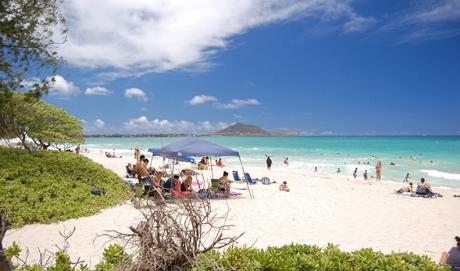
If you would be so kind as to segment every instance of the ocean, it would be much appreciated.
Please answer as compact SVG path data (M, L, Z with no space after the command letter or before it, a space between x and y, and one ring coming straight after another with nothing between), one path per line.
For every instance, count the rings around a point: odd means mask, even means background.
M346 176L352 176L354 169L358 168L358 179L362 179L363 170L368 170L370 176L375 175L375 164L378 159L382 162L382 179L385 181L402 182L408 172L411 177L410 181L415 183L423 176L431 185L436 186L460 188L460 137L456 136L326 136L304 137L224 137L210 136L201 138L239 151L244 165L251 167L265 167L266 154L272 157L274 170L313 172L316 166L320 174L326 174ZM183 139L178 137L144 137L140 138L87 138L81 149L87 148L91 152L114 151L118 154L132 156L134 147L139 146L145 154L149 147L160 147L178 140ZM226 157L222 159L226 165L230 167L238 165L238 159ZM289 157L289 165L285 166L282 162L285 157ZM337 172L340 167L340 173Z

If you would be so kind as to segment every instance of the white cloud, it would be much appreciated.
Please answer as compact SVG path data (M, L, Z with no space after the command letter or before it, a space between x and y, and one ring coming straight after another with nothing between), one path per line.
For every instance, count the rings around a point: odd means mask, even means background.
M95 87L91 87L86 89L85 91L85 95L103 95L103 96L112 94L112 92L106 88L104 87L97 86Z
M100 119L96 119L93 123L94 126L99 129L103 128L105 126L105 122L104 121Z
M209 121L202 121L194 122L183 120L177 120L171 121L157 118L152 120L145 116L140 116L140 117L131 119L125 122L123 128L126 132L131 133L204 133L213 132L221 129L229 125L223 122L213 123Z
M226 104L217 104L216 106L219 108L228 109L232 109L239 108L244 106L255 105L260 105L260 102L255 99L249 99L245 100L237 99L232 99L232 100L230 103Z
M125 90L125 97L130 98L136 98L140 101L142 101L146 102L148 99L144 91L138 88L130 88Z
M441 39L453 37L460 35L460 27L458 23L460 20L460 0L442 0L438 1L424 0L420 0L414 8L412 6L404 11L399 15L388 20L388 22L381 27L380 31L389 31L402 32L403 36L400 41L402 43L423 41Z
M68 81L63 77L61 75L58 75L54 76L54 82L51 82L51 81L51 76L46 79L52 83L51 84L51 86L49 90L50 95L63 96L70 96L78 94L80 90L73 82L69 81Z
M206 68L210 65L209 58L221 49L228 48L232 37L256 27L287 20L293 20L304 17L324 18L328 20L336 20L356 15L350 6L350 1L326 0L236 0L232 1L222 0L171 1L151 0L120 1L106 0L69 0L63 2L62 9L67 21L68 29L67 42L59 47L60 54L72 64L81 67L106 68L104 75L110 78L140 75L151 72L162 72L175 69Z
M187 101L186 102L191 105L198 105L203 104L209 102L216 102L217 100L217 98L213 96L201 95L197 95L199 96L194 96L191 100Z
M42 83L40 79L36 77L34 77L32 78L27 80L23 80L21 83L22 86L27 90L31 89L35 84L40 85L42 85Z
M344 31L347 32L362 32L367 30L371 27L376 23L376 19L370 17L353 16L351 19L344 24Z

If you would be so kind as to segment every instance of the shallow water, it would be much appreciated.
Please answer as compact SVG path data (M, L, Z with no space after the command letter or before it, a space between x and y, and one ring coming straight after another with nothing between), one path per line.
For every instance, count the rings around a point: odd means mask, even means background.
M358 179L362 179L363 170L368 170L370 176L375 174L375 162L381 159L383 167L382 174L384 180L402 182L406 173L410 173L411 181L417 182L420 178L424 177L433 185L460 188L460 137L446 137L423 136L411 137L407 136L381 137L349 136L345 137L333 136L325 137L204 137L202 138L239 151L245 165L253 167L265 167L266 155L271 155L273 162L273 168L279 170L313 172L315 165L319 172L325 174L338 174L351 177L354 169L358 167ZM141 147L144 153L150 147L160 147L181 139L176 137L147 137L143 138L87 138L81 149L87 148L91 151L115 151L120 154L127 155L133 155L132 149L137 146ZM238 165L238 160L234 158L223 158L224 162L229 166ZM282 162L285 157L289 157L289 166L285 166ZM339 167L341 172L337 173Z

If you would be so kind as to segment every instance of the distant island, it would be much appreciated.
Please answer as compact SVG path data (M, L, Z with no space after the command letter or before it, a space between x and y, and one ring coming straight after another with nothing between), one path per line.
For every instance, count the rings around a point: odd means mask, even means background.
M238 122L228 127L213 134L213 135L226 136L297 136L298 132L295 131L277 132L272 133L265 130L257 126L253 125L240 123Z
M297 131L271 132L265 130L257 126L253 125L240 123L238 122L222 130L218 131L214 133L207 134L181 133L172 133L150 134L146 133L138 134L93 134L85 135L86 138L105 138L118 137L125 138L148 137L187 137L192 136L196 137L217 135L218 136L297 136L299 135Z

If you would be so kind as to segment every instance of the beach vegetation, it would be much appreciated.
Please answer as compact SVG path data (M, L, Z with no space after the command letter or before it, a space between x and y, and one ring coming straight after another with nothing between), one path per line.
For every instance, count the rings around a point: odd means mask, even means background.
M242 247L243 248L232 247L223 252L215 251L211 251L198 257L194 264L190 269L191 271L212 270L310 270L314 271L327 270L354 271L358 270L375 271L391 271L395 270L400 271L418 270L447 271L451 269L433 262L429 257L406 252L397 252L386 254L366 248L350 252L341 251L336 245L329 244L324 248L308 245L293 244L280 247L269 247L265 249Z
M19 227L27 224L38 223L50 223L94 214L105 208L118 204L130 197L130 190L115 173L83 156L71 152L53 151L38 151L31 153L22 149L0 147L0 196L0 208L8 210L8 217L14 227ZM93 188L101 189L106 192L98 196L90 193Z
M24 148L31 150L32 148L45 150L52 146L59 149L63 146L79 144L84 142L83 129L80 120L61 109L55 106L37 99L32 99L24 94L18 93L13 93L11 101L0 111L3 111L2 116L12 125L7 125L8 131L4 136L9 137L18 138Z

